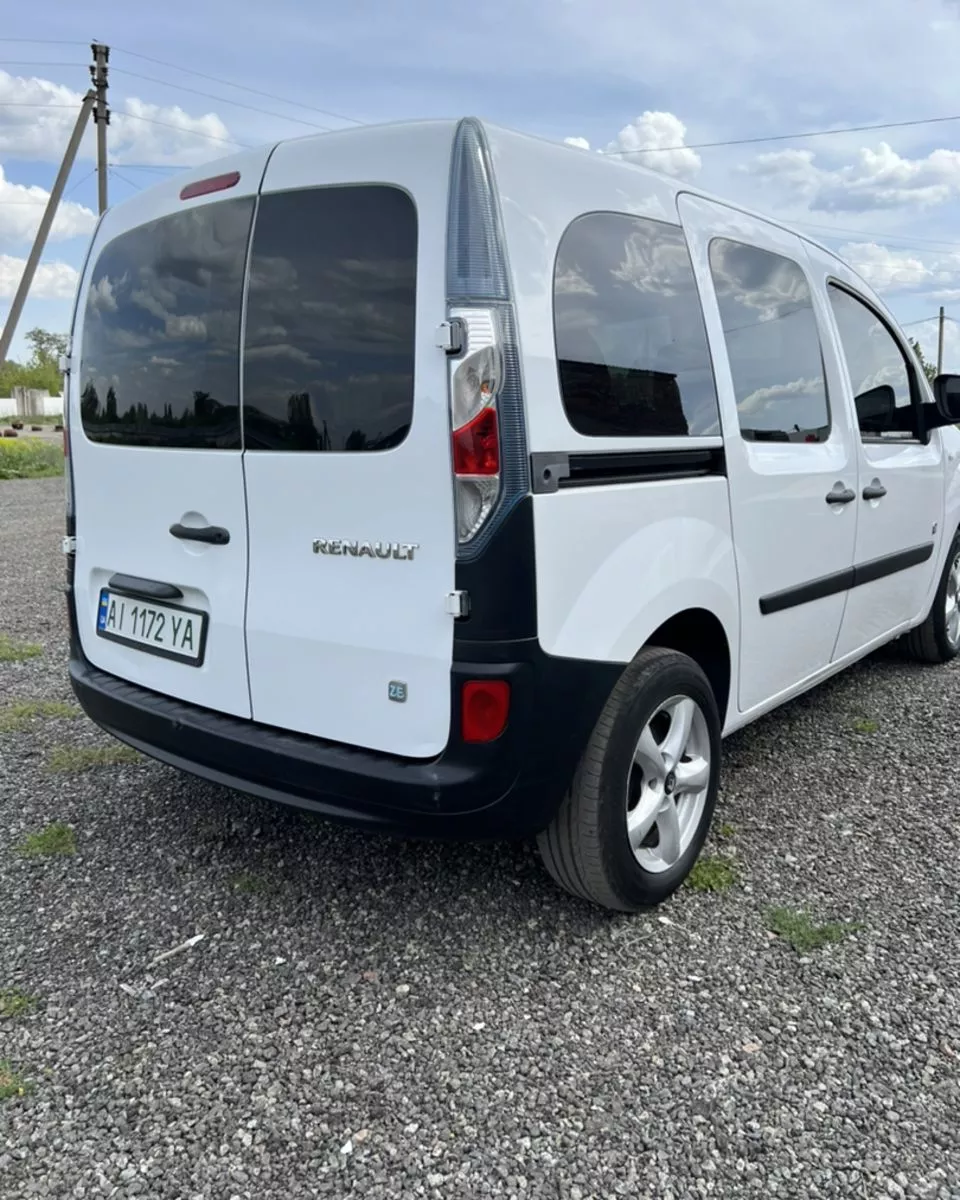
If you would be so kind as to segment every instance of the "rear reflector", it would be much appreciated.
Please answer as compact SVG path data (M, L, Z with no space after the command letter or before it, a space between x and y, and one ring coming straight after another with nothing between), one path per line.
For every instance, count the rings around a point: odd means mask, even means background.
M501 680L468 681L462 687L461 730L463 741L467 743L484 743L493 741L501 735L506 725L510 707L510 685Z
M234 171L205 179L192 182L184 186L180 193L180 200L187 200L234 187L240 181L240 172Z

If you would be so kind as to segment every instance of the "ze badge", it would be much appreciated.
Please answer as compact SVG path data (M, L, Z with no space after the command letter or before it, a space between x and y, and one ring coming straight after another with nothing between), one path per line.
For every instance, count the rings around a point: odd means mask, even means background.
M391 681L388 685L388 697L390 701L401 703L405 703L407 699L408 693L407 684L399 681Z

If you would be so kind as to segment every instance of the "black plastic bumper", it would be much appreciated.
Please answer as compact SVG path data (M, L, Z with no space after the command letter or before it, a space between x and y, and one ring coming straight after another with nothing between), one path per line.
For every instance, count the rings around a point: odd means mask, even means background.
M267 799L303 807L335 820L403 834L474 839L530 836L546 826L557 809L591 731L622 667L546 656L535 641L474 644L470 662L454 661L451 681L453 700L452 731L459 730L459 686L465 679L488 677L508 679L512 690L510 721L502 737L487 746L464 745L453 731L447 749L433 760L408 760L286 732L175 700L106 674L86 661L77 639L72 597L68 597L73 632L70 671L72 687L86 714L111 734L153 757L201 777Z

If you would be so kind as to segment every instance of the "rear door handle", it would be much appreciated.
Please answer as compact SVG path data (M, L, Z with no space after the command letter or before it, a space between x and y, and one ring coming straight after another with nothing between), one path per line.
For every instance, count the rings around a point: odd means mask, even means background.
M217 526L189 527L176 523L170 527L169 531L172 536L184 540L201 542L219 545L224 545L230 542L230 534L228 530Z
M831 505L838 504L847 504L855 500L856 494L852 489L844 488L841 484L837 484L826 496L826 502Z
M877 500L883 498L887 493L886 488L877 481L867 486L863 489L862 496L864 500Z

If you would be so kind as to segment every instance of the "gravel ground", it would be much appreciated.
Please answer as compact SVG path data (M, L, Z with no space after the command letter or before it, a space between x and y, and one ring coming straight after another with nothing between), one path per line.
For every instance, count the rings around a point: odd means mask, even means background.
M0 1106L0 1196L295 1200L301 1197L687 1197L960 1197L960 900L957 885L957 668L912 668L888 652L730 740L714 845L736 858L741 881L726 893L683 892L659 912L638 918L606 916L554 890L529 846L451 846L394 842L353 833L198 782L150 761L55 774L46 763L54 747L113 745L85 720L37 718L23 732L0 734L0 985L38 997L34 1011L0 1021L0 1054L33 1088ZM0 633L43 644L43 657L0 665L0 706L27 699L69 700L61 587L62 480L0 483ZM768 909L778 904L862 927L840 943L801 954L768 931ZM14 851L25 836L56 820L73 826L78 850L71 858L28 859ZM203 940L156 966L151 960L200 933Z

